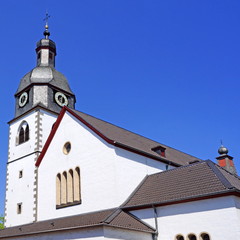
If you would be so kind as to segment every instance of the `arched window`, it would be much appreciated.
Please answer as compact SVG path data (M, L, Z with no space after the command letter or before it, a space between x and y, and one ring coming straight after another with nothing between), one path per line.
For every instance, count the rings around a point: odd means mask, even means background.
M28 141L29 139L29 126L27 123L25 130L25 141Z
M189 234L188 236L188 240L197 240L196 235L192 234Z
M24 142L25 142L24 139L24 131L23 127L21 127L19 133L19 144L20 144Z
M57 174L56 181L56 205L60 205L61 203L61 175L59 174Z
M73 186L74 188L73 183L73 171L70 169L68 173L67 182L67 201L68 203L72 203L73 201Z
M29 140L29 126L25 120L24 122L22 122L19 128L18 133L17 140L17 144L20 144L25 142Z
M175 239L178 240L184 240L184 237L183 236L179 234L180 235L177 235Z
M73 170L71 169L67 172L65 171L61 174L57 174L56 179L56 207L59 208L75 205L81 203L80 182L80 169L81 168L77 167Z
M75 167L74 174L74 201L78 202L81 200L80 191L81 193L80 188L80 170L78 166L76 169Z
M66 204L67 202L67 173L65 172L63 172L61 182L61 204Z
M210 238L209 234L205 233L203 233L200 235L200 239L203 240L210 240Z

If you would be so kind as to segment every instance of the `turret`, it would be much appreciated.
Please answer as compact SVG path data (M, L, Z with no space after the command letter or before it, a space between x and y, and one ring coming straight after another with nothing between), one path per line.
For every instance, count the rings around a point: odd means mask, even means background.
M217 157L216 158L218 162L218 165L222 167L231 173L236 174L237 174L236 168L235 168L233 160L233 157L229 156L228 153L228 149L222 145L221 145L219 149L218 150L219 156Z

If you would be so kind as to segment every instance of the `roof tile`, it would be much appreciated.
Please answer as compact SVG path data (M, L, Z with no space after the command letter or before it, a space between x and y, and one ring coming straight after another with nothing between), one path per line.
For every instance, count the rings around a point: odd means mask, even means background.
M122 128L89 115L79 111L71 109L74 113L87 122L99 132L103 135L115 142L116 142L129 147L135 149L152 156L156 158L163 159L158 153L152 150L153 149L159 146L166 148L165 153L166 157L164 158L166 161L170 161L178 165L185 165L192 161L196 160L201 161L201 160L195 157L160 143L147 138Z
M213 194L213 195L221 192L232 191L233 187L236 190L240 190L240 180L235 176L227 172L215 164L208 160L209 161L204 161L166 171L148 176L124 204L125 207L130 207L153 204L163 204L171 202L195 198ZM216 168L221 170L220 171L221 176L216 174ZM228 185L226 185L226 181L228 181ZM212 164L207 164L210 162Z

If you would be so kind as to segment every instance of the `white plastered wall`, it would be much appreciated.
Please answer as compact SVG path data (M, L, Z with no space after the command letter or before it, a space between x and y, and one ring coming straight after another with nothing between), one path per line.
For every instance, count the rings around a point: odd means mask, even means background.
M182 234L187 239L187 234L194 233L199 239L201 233L205 232L209 234L211 239L212 240L240 239L240 228L239 209L236 208L235 197L230 196L226 197L214 198L211 199L179 204L171 205L157 208L158 222L158 228L159 234L158 239L165 240L175 240L176 234ZM148 209L133 211L131 213L155 228L154 212L152 208Z
M36 204L34 196L36 193L36 181L35 162L39 153L49 134L53 124L56 120L56 116L40 110L38 111L34 111L11 123L9 129L9 151L7 171L6 189L5 212L5 226L7 227L19 225L32 222L35 220L36 210ZM21 144L17 144L17 138L19 127L24 120L29 124L29 140ZM17 213L17 204L22 204L22 210L20 214ZM20 171L22 171L22 177L19 177Z
M93 228L79 229L72 229L68 231L67 229L64 231L49 232L38 234L29 235L21 237L11 238L9 239L14 240L60 240L64 240L68 239L75 240L81 240L85 239L92 240L103 240L104 238L103 233L103 229L100 227L91 227Z
M42 161L38 171L39 175L38 184L38 220L42 220L60 217L95 211L108 208L117 207L122 204L148 173L149 174L165 170L165 164L156 161L127 151L113 146L107 143L87 127L67 112L63 118L59 127ZM80 166L82 204L70 207L60 209L56 209L56 174L73 169ZM72 149L68 155L63 154L63 146L67 141L71 142Z
M104 230L104 237L110 240L112 239L117 240L117 239L120 240L122 239L127 240L153 240L152 235L151 233L136 231L124 229L108 227L105 227Z
M152 236L151 233L148 233L117 228L109 227L90 227L92 228L78 229L73 229L53 232L49 232L38 234L14 238L9 238L12 240L20 240L18 239L25 240L64 240L68 239L75 240L81 240L85 239L90 240L101 240L106 239L111 240L140 240L138 239L145 240L152 240Z

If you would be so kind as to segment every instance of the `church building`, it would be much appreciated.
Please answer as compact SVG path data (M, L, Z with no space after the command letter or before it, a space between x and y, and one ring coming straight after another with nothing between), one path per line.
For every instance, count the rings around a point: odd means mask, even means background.
M218 151L217 164L209 160L205 161L102 120L75 109L76 95L71 89L65 76L55 69L56 47L55 42L49 39L50 33L46 24L43 38L36 44L36 67L22 78L15 94L15 115L9 123L9 147L6 180L5 229L0 230L0 239L21 240L66 240L92 239L137 240L212 240L240 239L240 179L237 174L232 158L228 153L228 149L221 145Z

